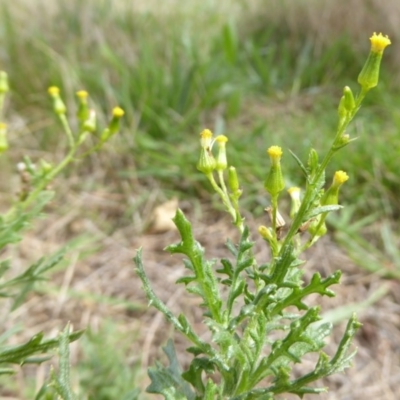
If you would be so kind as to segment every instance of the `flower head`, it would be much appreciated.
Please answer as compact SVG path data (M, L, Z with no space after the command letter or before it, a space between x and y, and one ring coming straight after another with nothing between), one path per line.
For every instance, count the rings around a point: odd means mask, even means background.
M202 148L209 149L209 150L211 149L213 134L209 129L204 129L200 134L200 143Z
M346 172L342 171L336 171L331 185L324 195L321 200L321 205L334 205L338 204L339 189L349 178L348 174Z
M84 90L79 90L81 91L77 91L76 94L79 99L86 99L88 96L88 92Z
M121 118L124 114L125 113L123 109L119 107L114 107L112 111L113 116L117 118Z
M374 32L371 38L370 37L371 45L371 51L377 53L382 53L385 48L389 45L391 44L391 42L387 35L383 37L382 33L379 33L378 35Z
M384 49L391 44L391 42L388 37L381 34L381 33L377 36L375 32L370 39L371 43L371 49L367 60L363 68L358 77L358 81L364 91L367 91L378 85L379 73L381 61Z
M267 191L272 197L276 197L283 190L285 186L281 169L280 161L283 153L281 148L278 146L272 146L266 151L270 157L271 163L272 164L270 170L264 183L264 186Z
M48 93L49 93L53 100L53 108L56 114L61 115L65 114L66 112L66 107L60 96L60 90L57 86L52 86L48 88Z
M50 86L48 89L48 93L52 96L54 97L55 96L59 95L60 91L60 89L58 87L54 86Z
M335 172L332 185L338 187L339 187L349 179L349 177L347 173L343 171L340 170Z
M281 147L277 146L271 146L267 151L267 152L270 157L272 164L275 165L279 162L281 158L283 153Z
M213 142L213 136L212 132L208 129L204 129L200 134L200 141L201 147L199 160L197 164L197 169L202 172L206 175L210 175L216 167L216 162L212 154L211 149Z

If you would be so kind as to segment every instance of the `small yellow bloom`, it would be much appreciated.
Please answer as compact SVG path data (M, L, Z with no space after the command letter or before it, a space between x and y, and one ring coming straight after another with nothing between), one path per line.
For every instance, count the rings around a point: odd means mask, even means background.
M79 90L81 91L77 91L76 94L78 98L82 99L86 99L88 96L88 92L84 90Z
M267 151L267 152L271 158L272 159L280 159L283 153L281 147L277 146L271 146Z
M60 89L59 88L55 86L52 86L48 88L48 92L51 96L55 96L59 95L60 91Z
M371 51L377 53L382 53L385 48L389 45L391 44L391 42L387 35L383 37L382 33L378 33L380 34L378 35L374 32L373 36L370 38L371 44Z
M363 68L358 77L358 81L365 92L377 86L379 79L379 74L380 66L384 49L391 43L388 37L381 34L381 33L377 36L375 32L370 39L371 43L371 47L369 55L367 60Z
M204 129L200 134L200 139L201 147L206 149L210 149L212 142L213 133L208 129Z
M338 186L339 186L346 182L349 178L348 174L346 172L342 171L336 171L334 177L333 181L333 185Z
M119 107L115 107L112 112L113 116L119 118L121 118L124 114L125 113L123 109Z
M227 137L223 135L220 135L215 138L215 139L218 143L225 144L228 140L228 138Z
M324 195L323 196L321 200L321 204L322 206L329 205L334 205L338 204L338 202L339 190L343 183L345 183L349 178L349 177L346 172L342 171L336 171L334 175L333 181L331 185Z

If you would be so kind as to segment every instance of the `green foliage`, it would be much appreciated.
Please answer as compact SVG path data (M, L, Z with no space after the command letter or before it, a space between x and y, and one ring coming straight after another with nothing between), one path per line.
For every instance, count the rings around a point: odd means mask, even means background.
M190 273L176 282L185 285L188 292L201 298L204 321L212 336L211 342L202 341L185 315L175 316L153 291L144 271L140 249L135 258L137 271L151 305L164 314L171 324L194 345L186 350L193 356L190 366L181 374L171 341L164 350L171 366L150 368L149 373L152 382L147 392L163 394L164 398L223 399L237 400L274 399L277 394L292 393L300 397L323 392L327 388L310 386L313 382L348 368L355 353L350 348L352 340L361 325L355 315L350 318L335 354L331 357L323 351L325 344L324 340L331 332L331 323L320 323L320 307L308 305L307 297L313 294L330 297L335 295L330 287L340 282L341 270L323 278L319 273L314 273L309 282L302 281L304 261L300 255L328 232L324 221L328 214L342 208L339 204L339 189L350 177L343 171L337 171L329 188L324 190L326 170L335 154L355 140L346 132L368 91L378 82L379 62L375 56L374 62L362 76L359 93L354 97L350 88L346 86L339 104L337 131L325 156L321 160L315 149L310 148L307 164L291 152L303 175L305 182L304 195L298 187L288 189L292 199L290 227L285 231L286 222L279 213L278 200L285 186L281 165L282 149L272 145L268 150L271 166L264 185L270 196L271 205L267 209L271 222L269 227L260 226L258 231L270 248L271 260L259 264L253 253L253 241L239 209L239 199L242 195L235 169L228 168L228 185L224 173L227 168L225 144L228 138L221 135L213 139L211 131L206 128L201 134L200 162L196 166L207 178L241 235L239 242L235 245L228 241L227 246L231 256L220 261L219 268L215 269L216 260L207 260L202 245L194 239L191 225L180 209L173 219L182 240L165 248L169 253L185 255L184 265ZM370 55L379 52L381 58L384 49L390 42L388 38L373 35ZM310 353L317 353L318 359L312 371L304 372L303 358ZM214 158L211 147L218 142L218 155ZM301 234L307 231L309 236L306 241Z
M77 132L73 134L66 115L66 107L61 99L58 87L50 87L49 92L53 100L53 106L54 112L59 119L64 130L69 146L67 154L57 165L53 166L44 160L40 160L38 167L27 157L18 165L21 181L21 190L7 212L0 215L0 249L4 254L9 246L16 245L21 241L26 231L33 221L40 216L44 208L53 197L54 193L46 188L55 177L78 157L82 158L86 155L98 150L117 130L119 121L124 112L118 108L113 109L113 116L108 125L98 136L97 143L86 149L81 148L89 134L96 135L94 111L89 111L86 98L88 93L78 95L80 104L77 117L79 127ZM58 348L60 359L59 373L52 372L51 383L43 387L37 398L52 398L48 391L54 391L58 398L69 400L76 398L70 386L69 367L69 343L76 340L82 335L83 331L70 332L68 324L63 333L53 339L45 339L42 332L36 334L22 344L16 345L6 345L8 341L15 331L12 327L3 334L0 344L0 375L15 373L14 365L18 366L29 363L39 364L50 359L53 350ZM46 280L46 273L61 262L67 250L65 246L50 256L41 258L18 274L13 273L13 260L8 258L0 260L0 298L4 310L8 309L8 316L25 302L26 296L35 289L37 283ZM8 149L7 134L7 126L3 121L3 107L5 96L9 89L7 75L4 71L0 71L0 133L1 137L0 156ZM7 298L12 299L7 304Z

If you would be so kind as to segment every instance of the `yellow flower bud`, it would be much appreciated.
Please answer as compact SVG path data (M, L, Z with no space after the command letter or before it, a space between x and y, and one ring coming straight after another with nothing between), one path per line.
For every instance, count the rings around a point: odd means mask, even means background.
M271 229L266 227L267 226L259 226L258 231L260 235L261 235L263 239L267 240L268 242L274 240L274 238Z
M330 187L323 196L320 202L322 206L327 205L334 205L338 204L338 202L339 190L343 183L345 183L349 178L349 177L346 172L342 171L337 171L334 176L333 181Z
M76 92L77 97L81 100L86 100L88 96L88 92L84 90L81 90Z
M228 140L227 136L222 135L218 135L215 140L218 146L218 153L216 161L216 170L218 171L222 171L226 169L228 164L227 162L226 149L226 144Z
M48 92L53 99L53 108L55 113L59 115L67 113L66 112L66 107L60 96L60 90L57 86L52 86L48 88Z
M121 118L125 113L123 109L119 107L114 107L112 112L114 117L119 118Z
M81 91L76 92L79 101L79 105L77 113L77 116L80 122L81 130L84 130L83 126L85 122L89 117L88 101L87 100L88 96L88 92L83 90L79 90Z
M208 129L204 129L200 134L200 141L201 147L199 160L197 164L197 169L202 172L206 175L209 175L216 167L216 162L211 151L213 140L213 136L212 132Z
M371 49L367 60L363 68L358 77L358 81L362 88L367 91L378 85L379 73L381 61L384 49L392 43L388 37L389 36L383 36L380 32L378 36L375 32L370 39L371 43Z
M110 122L108 127L110 134L110 136L118 132L118 131L120 127L120 120L124 114L124 110L123 109L119 107L115 107L114 109L113 107L112 114L113 116Z
M209 129L204 129L200 134L200 141L201 147L206 149L211 150L213 134Z
M269 154L271 162L271 167L265 182L264 181L264 186L268 193L272 196L276 196L283 190L285 186L282 173L281 168L280 162L282 154L282 149L278 146L271 146L267 152Z
M239 182L236 170L236 168L232 166L230 166L228 170L228 184L231 191L236 197L239 197L240 196L242 191L241 190L239 186Z

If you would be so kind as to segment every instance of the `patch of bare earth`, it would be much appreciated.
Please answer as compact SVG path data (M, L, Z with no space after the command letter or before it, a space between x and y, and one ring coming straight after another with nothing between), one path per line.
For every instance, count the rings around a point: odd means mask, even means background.
M194 327L205 339L209 335L202 322L202 312L197 299L186 293L183 286L177 286L173 283L186 273L179 256L172 256L163 251L164 246L179 240L177 232L173 230L162 233L139 233L142 227L125 221L123 227L116 228L111 235L105 235L103 229L81 211L94 208L98 215L115 215L121 222L124 208L117 196L101 192L90 195L82 195L74 200L74 208L81 209L80 213L71 212L62 218L51 215L33 235L23 242L17 257L17 266L36 259L54 249L68 237L83 233L91 237L98 237L100 244L95 252L80 259L81 250L73 250L69 257L69 265L51 277L51 285L58 290L48 293L36 293L8 320L9 326L22 321L27 328L19 340L24 340L23 336L42 331L50 335L63 328L68 321L72 322L75 329L101 329L104 319L112 319L122 332L131 332L136 339L132 344L127 358L132 363L138 363L143 367L143 371L157 359L165 360L160 348L169 338L173 337L182 365L188 364L189 360L184 350L188 343L167 324L163 316L152 308L148 308L132 259L137 249L142 246L145 269L152 283L154 290L176 314L183 312L193 321ZM306 281L316 270L325 276L340 268L343 273L342 284L333 288L336 292L336 298L310 298L310 304L319 304L324 312L340 307L364 301L382 285L387 285L388 290L385 296L359 313L359 318L363 324L354 343L358 350L353 367L320 383L330 389L329 393L320 395L319 399L364 400L380 399L397 400L400 396L400 289L400 282L386 281L366 273L354 265L330 238L326 236L307 255L308 261L304 268ZM207 257L228 257L224 244L227 237L238 240L226 215L213 212L205 204L201 219L193 213L189 203L179 204L194 222L195 236L206 249ZM345 321L337 324L325 350L332 355L339 342L345 325ZM267 248L261 240L256 239L255 247L258 261L267 260L268 254ZM81 356L79 345L73 345L71 355L73 364L78 363ZM247 222L254 232L264 220L256 220L250 215L246 215ZM44 365L35 372L39 380L45 378L49 365ZM306 361L302 373L310 371L314 364L315 359ZM140 383L143 390L149 381L144 375ZM282 396L288 400L296 397ZM26 372L20 373L21 380Z

